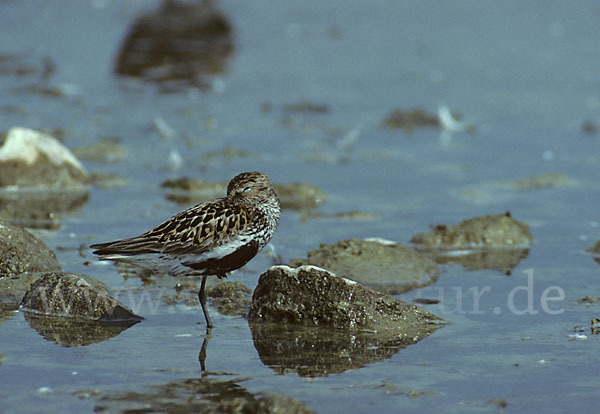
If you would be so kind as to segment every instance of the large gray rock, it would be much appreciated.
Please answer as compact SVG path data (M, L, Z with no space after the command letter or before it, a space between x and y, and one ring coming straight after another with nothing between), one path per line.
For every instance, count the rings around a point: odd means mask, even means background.
M11 303L19 303L30 285L40 276L40 272L60 271L61 267L54 253L38 238L21 227L13 226L0 219L0 302Z
M44 274L33 283L23 298L21 306L27 310L46 315L65 317L82 318L90 320L105 322L138 321L144 319L140 316L136 315L122 304L108 294L105 285L94 279L84 275L78 275L62 272L51 272Z
M326 270L313 266L304 266L294 269L287 266L273 266L260 276L259 282L254 292L249 315L250 320L257 320L341 329L364 330L392 333L415 343L429 335L440 326L441 319L416 305L406 303L390 296L379 293L350 280L338 276Z
M378 239L372 239L362 240L351 239L340 241L334 244L323 244L318 248L308 252L306 259L294 259L290 260L290 266L313 265L327 269L340 276L360 282L369 287L383 293L395 295L426 286L436 281L439 274L439 268L434 261L410 247L390 241Z
M30 187L48 189L69 189L85 187L89 184L89 175L84 167L68 149L53 137L35 130L18 127L14 127L7 132L3 145L0 149L0 187Z

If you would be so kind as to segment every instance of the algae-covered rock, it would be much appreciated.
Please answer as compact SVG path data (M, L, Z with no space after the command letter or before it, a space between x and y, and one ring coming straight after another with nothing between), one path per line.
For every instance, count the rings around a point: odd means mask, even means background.
M121 139L118 137L102 137L95 142L89 145L73 148L72 152L82 160L111 163L119 162L122 159L126 152L121 143Z
M83 275L78 275L62 272L50 272L44 274L33 283L23 298L21 306L27 310L36 312L41 314L86 319L105 322L138 321L144 319L135 314L115 299L109 295L104 284L90 277Z
M507 183L520 191L528 191L538 189L568 187L572 181L568 177L561 173L552 172L554 173L548 173L535 176L521 178L513 181Z
M30 327L37 331L41 336L50 341L66 347L85 346L95 343L98 343L116 336L133 325L139 322L139 319L133 319L108 323L104 323L100 321L77 318L67 318L60 316L38 314L31 312L26 312L24 316Z
M595 244L588 249L586 251L590 252L596 255L600 255L600 240L598 240ZM600 263L600 257L595 257L594 260L595 262Z
M61 267L56 258L55 254L38 238L23 228L11 225L0 217L0 284L3 279L25 273L56 271L60 271ZM0 301L2 298L2 293L0 293ZM0 292L4 292L1 288Z
M86 170L73 154L55 138L35 130L17 127L9 130L0 151L0 187L29 187L51 189L80 188L89 185L89 176Z
M252 291L242 283L238 281L228 282L230 281L220 281L215 285L207 289L206 293L212 306L216 307L219 313L227 315L235 315L246 316L252 299L250 299Z
M228 59L234 48L232 29L227 17L215 7L213 1L166 1L161 3L161 7L139 17L132 25L120 48L115 65L115 72L119 75L134 77L161 85L167 91L186 91L191 87L204 89L210 86L209 76L223 72Z
M595 244L588 249L586 251L597 254L600 254L600 240L598 240Z
M281 208L284 209L298 210L315 208L324 203L326 195L323 191L316 187L308 184L298 182L294 182L289 184L275 184L275 189L280 199Z
M394 331L375 332L363 330L336 329L267 322L255 322L249 321L255 347L262 362L278 374L294 373L303 377L320 377L355 369L390 358L401 349L415 342L414 337L400 335ZM435 330L442 325L429 325L427 329Z
M394 110L381 121L381 126L391 129L403 129L408 133L418 128L431 127L439 127L440 125L439 117L435 114L430 113L423 109L418 108L406 110L398 109Z
M86 204L89 199L89 191L53 190L33 190L35 191L26 190L12 191L0 189L0 216L3 216L8 222L30 228L54 230L60 228L62 220L64 214L71 214L82 208Z
M417 245L417 249L430 256L439 264L457 263L471 270L496 269L507 273L517 266L520 260L528 256L530 245L533 239L527 225L515 220L508 212L504 214L482 216L466 220L457 225L437 225L428 233L417 233L410 241Z
M199 203L224 196L227 189L227 182L211 181L186 177L174 179L168 179L161 184L161 188L167 189L165 196L168 200L181 204L186 204ZM280 199L280 204L282 209L302 210L315 208L323 203L325 199L325 193L316 187L305 183L294 182L289 184L275 184L274 187Z
M317 249L308 252L306 259L294 259L290 260L290 266L313 265L327 269L338 275L364 284L374 289L387 294L399 294L429 285L437 280L440 271L436 263L414 249L398 243L376 239L362 240L350 239L340 241L335 244L323 244Z
M530 245L533 239L529 230L528 226L516 220L508 212L504 214L486 215L466 220L456 225L437 225L428 233L417 233L409 242L426 247L439 247L451 249L491 247L526 247Z
M258 285L254 291L249 316L251 320L325 327L338 329L367 330L382 332L392 332L415 343L435 330L432 326L442 320L416 305L406 303L390 296L374 291L355 282L336 275L326 270L313 266L304 266L294 269L287 266L273 266L260 276Z
M148 392L130 391L120 391L108 393L100 398L94 408L94 412L151 413L233 413L284 414L308 414L313 412L302 403L286 396L277 394L271 395L254 395L234 381L223 381L205 377L180 380L158 385L149 386Z

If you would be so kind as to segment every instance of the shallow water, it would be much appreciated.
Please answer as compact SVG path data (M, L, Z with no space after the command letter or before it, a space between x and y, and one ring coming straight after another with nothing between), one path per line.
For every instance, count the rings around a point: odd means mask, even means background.
M600 238L597 209L600 135L581 132L584 120L600 122L598 8L594 2L529 1L383 2L314 1L291 3L221 1L216 5L232 26L233 50L224 60L224 72L205 76L208 87L168 93L153 83L115 77L114 60L131 24L145 11L156 10L158 1L63 1L59 3L10 1L0 4L0 56L0 120L5 129L15 125L60 130L68 147L89 146L102 137L118 137L123 151L120 162L82 161L91 172L116 174L129 180L125 187L92 188L88 203L73 212L62 213L59 227L36 232L58 256L65 271L89 274L121 292L119 298L147 319L110 339L84 347L63 347L40 336L17 310L0 325L0 410L6 412L91 411L100 395L203 376L198 358L204 337L200 307L159 305L160 287L142 287L138 278L124 279L113 265L84 264L94 260L89 250L79 251L80 245L116 239L145 231L182 208L166 199L158 184L171 177L188 176L225 182L240 171L261 169L279 183L298 181L318 186L329 195L318 213L336 213L355 210L376 214L376 220L352 220L325 215L305 219L301 213L285 210L272 246L285 262L318 246L348 238L381 237L404 242L434 223L454 224L471 217L508 211L531 228L535 244L509 276L496 270L468 271L456 265L445 267L435 285L399 296L405 300L424 297L443 300L426 308L450 323L419 343L361 368L317 378L305 378L292 371L281 376L261 361L246 319L212 313L216 327L206 345L205 367L209 379L236 380L251 393L276 392L299 400L318 412L343 411L497 412L503 408L517 412L592 412L598 404L598 336L590 333L590 319L600 316L599 306L576 303L582 296L597 296L598 263L584 251ZM476 128L474 132L442 133L434 127L409 132L380 128L380 122L394 109L424 108L435 114L438 104L446 104ZM497 183L556 171L568 177L569 186L522 191ZM230 277L254 289L258 277L272 261L263 253ZM286 111L285 105L301 103L326 105L326 113ZM179 169L168 157L176 149L184 160ZM228 147L247 152L246 156L224 155ZM564 299L542 302L544 291L549 299L564 293ZM54 70L44 80L48 57ZM157 125L163 121L172 129L171 135ZM571 340L574 333L586 334L586 340Z

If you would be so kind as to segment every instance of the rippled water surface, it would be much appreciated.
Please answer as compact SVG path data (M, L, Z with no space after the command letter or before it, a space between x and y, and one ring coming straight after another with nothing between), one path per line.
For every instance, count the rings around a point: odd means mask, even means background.
M392 1L214 2L217 17L215 47L208 56L184 55L185 67L177 72L168 63L143 74L146 80L115 74L122 51L142 15L152 15L151 28L166 20L156 1L6 1L0 3L0 121L5 131L14 125L49 130L70 148L88 147L102 140L117 143L119 151L80 156L90 172L119 178L97 182L83 206L61 214L57 226L35 232L55 251L65 271L87 274L109 284L123 301L147 318L112 338L85 346L61 346L33 330L22 312L7 312L0 319L0 412L90 412L104 396L128 390L148 393L147 387L195 377L235 382L252 394L279 393L300 401L317 412L412 412L594 412L599 402L598 337L590 328L590 320L600 316L599 304L579 304L576 299L598 296L599 264L585 250L600 238L599 196L600 134L592 126L600 124L600 7L594 2L526 1ZM96 264L86 245L141 233L185 207L168 200L159 183L182 176L225 182L239 172L259 169L278 183L304 182L326 192L326 201L311 213L285 210L270 253L260 255L231 277L253 289L275 253L286 262L320 245L348 238L380 237L405 242L434 223L454 224L471 217L507 212L530 227L535 244L510 272L446 266L435 285L399 296L408 301L421 296L442 301L426 308L450 323L417 344L338 373L313 377L300 375L300 367L274 368L255 346L254 332L244 318L212 313L216 327L206 342L200 306L166 305L158 299L167 292L118 272L114 265ZM393 110L422 108L433 115L445 104L474 130L448 132L434 126L409 130L382 128L382 122ZM563 178L546 188L514 186L514 180L556 172ZM370 214L347 217L336 213L358 212ZM201 47L188 40L183 49Z

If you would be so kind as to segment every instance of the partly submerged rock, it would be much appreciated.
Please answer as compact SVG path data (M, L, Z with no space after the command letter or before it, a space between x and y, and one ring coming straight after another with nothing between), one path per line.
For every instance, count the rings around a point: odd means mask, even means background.
M38 238L23 228L6 223L1 217L0 220L0 284L3 279L25 273L56 271L60 271L61 267L56 258L55 254ZM0 289L0 301L2 298L3 289Z
M556 188L567 187L571 184L571 180L568 177L561 173L552 172L535 176L526 177L506 183L520 191L528 191L536 189Z
M0 187L30 187L48 189L68 189L86 187L89 183L89 176L85 168L69 150L56 139L39 131L19 127L15 127L9 130L0 151Z
M134 77L161 85L165 91L183 91L193 87L204 89L210 86L210 76L224 72L228 59L234 48L232 29L227 17L215 7L212 1L165 1L160 8L139 17L132 25L118 53L115 70L118 75Z
M528 247L533 239L529 230L528 226L512 218L508 211L504 214L486 215L466 220L456 225L437 225L428 233L417 233L409 242L426 247L440 247L448 249L456 249L490 247Z
M212 306L216 307L219 313L227 315L235 315L246 316L251 302L251 295L252 291L242 283L238 281L221 281L206 290L206 292Z
M440 122L438 116L435 114L430 113L423 109L418 108L416 109L403 110L399 109L394 110L385 117L381 122L381 126L390 129L404 129L407 134L418 128L431 127L440 127Z
M72 152L82 160L110 163L115 163L120 161L126 153L126 151L121 144L121 140L120 137L111 136L113 137L103 137L91 144L84 146L73 148Z
M275 189L280 199L281 207L283 209L299 210L308 209L312 209L324 203L326 195L323 191L316 187L309 184L297 182L294 182L289 184L276 184Z
M595 244L585 251L587 251L593 253L593 254L598 256L593 259L598 263L600 263L600 240L598 240Z
M166 189L165 198L170 201L180 204L195 204L225 196L227 188L227 182L223 182L211 181L186 177L182 177L175 179L169 179L161 183L160 187Z
M415 343L415 337L401 335L393 331L374 332L366 330L319 328L271 322L255 322L249 321L249 325L251 330L255 347L262 362L278 374L294 373L303 377L319 377L361 368L370 364L390 358L401 349ZM435 330L442 325L430 325L427 329Z
M327 269L339 276L360 282L374 289L387 294L399 294L434 283L438 279L439 271L436 263L414 249L399 243L378 239L359 240L350 239L340 241L335 244L323 244L318 248L307 253L307 259L292 259L289 266L313 265Z
M142 317L135 314L125 306L109 295L104 284L88 276L78 275L62 272L50 272L44 274L33 283L23 298L21 306L27 310L46 315L76 318L105 322L140 321Z
M519 192L523 192L536 191L548 189L562 189L572 186L574 182L571 178L562 173L554 172L553 172L511 180L495 180L487 181L465 188L460 191L460 196L467 201L479 205L487 205L510 204L518 197L520 197Z
M600 254L600 240L598 240L595 244L586 250L586 251L597 254Z
M165 384L150 386L148 392L130 391L120 391L108 393L100 398L94 408L94 412L151 413L248 413L271 414L308 414L314 412L302 403L286 396L277 394L271 395L254 395L235 381L224 381L205 377L201 378L192 378L170 382Z
M528 256L530 246L533 239L529 230L528 226L516 220L508 212L504 214L482 216L466 220L457 225L437 225L428 233L418 233L409 241L417 245L417 249L433 257L436 262L441 264L458 263L472 270L493 269L509 272L524 258Z
M30 228L54 230L60 228L62 220L64 214L74 213L83 207L89 199L89 191L83 191L55 190L50 191L40 190L23 190L15 191L0 189L0 216L3 216L8 222Z
M165 196L168 200L181 204L199 203L224 196L227 189L227 182L211 181L186 177L182 177L177 179L168 179L161 184L161 188L167 189ZM325 199L325 193L316 187L305 183L294 182L289 184L275 184L274 187L280 199L281 208L285 209L300 210L315 208L323 203Z
M254 292L248 319L280 323L285 323L341 329L360 330L368 330L395 335L415 343L438 328L441 319L420 307L377 292L352 281L315 266L302 266L296 269L285 266L273 266L260 276L258 284Z

